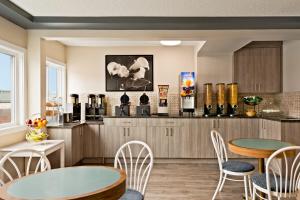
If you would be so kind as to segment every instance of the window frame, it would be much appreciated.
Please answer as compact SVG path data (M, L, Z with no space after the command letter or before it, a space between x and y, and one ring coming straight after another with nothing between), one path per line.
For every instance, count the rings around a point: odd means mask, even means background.
M25 82L25 78L26 74L25 67L26 59L25 61L26 50L23 48L2 40L0 40L0 52L8 55L13 56L12 77L12 94L11 92L12 97L11 99L13 103L12 108L11 115L11 122L7 123L0 124L0 134L7 130L12 128L16 130L22 130L25 128L24 123L26 114L27 116L27 111L25 107L27 100L26 91L27 87L27 83Z
M53 67L59 70L60 71L57 75L57 91L61 96L63 105L65 105L67 96L66 91L66 64L57 60L53 59L49 57L46 57L46 102L48 99L48 92L49 94L48 87L48 67ZM61 85L61 87L58 86Z

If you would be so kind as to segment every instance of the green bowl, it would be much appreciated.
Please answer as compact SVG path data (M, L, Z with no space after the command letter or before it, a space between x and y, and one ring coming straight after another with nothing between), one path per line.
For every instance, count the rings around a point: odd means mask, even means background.
M259 104L259 103L264 99L258 96L245 96L247 97L243 97L243 99L242 99L245 104L248 105L255 106Z

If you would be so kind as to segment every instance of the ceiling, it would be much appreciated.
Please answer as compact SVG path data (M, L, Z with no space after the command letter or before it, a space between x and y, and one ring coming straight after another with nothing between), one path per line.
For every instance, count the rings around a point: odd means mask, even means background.
M33 16L55 16L66 17L75 16L79 17L84 16L100 17L111 16L131 16L129 17L139 16L143 17L148 16L153 16L182 17L189 17L193 16L198 17L225 16L223 17L235 16L239 17L244 16L300 16L300 0L9 0Z
M204 40L205 43L198 53L199 56L207 56L219 54L230 54L251 41L277 41L296 40L300 40L300 29L297 30L225 30L221 31L217 30L202 30L182 31L178 30L174 31L169 30L159 31L150 30L146 31L134 30L121 30L117 31L109 30L102 31L98 30L89 30L91 31L83 30L62 30L64 31L56 30L33 30L31 31L47 40L56 40L68 46L154 46L159 45L159 40L174 39L182 40L184 45L193 45L197 50Z
M119 47L120 46L161 46L160 41L161 40L126 40L126 38L122 39L117 39L109 38L111 39L103 38L76 38L69 37L65 38L48 38L48 40L53 40L58 41L67 46L76 46L95 47L100 46L104 47L113 46ZM186 41L182 41L181 45L184 46L196 46L200 45L206 41L190 41L184 40Z

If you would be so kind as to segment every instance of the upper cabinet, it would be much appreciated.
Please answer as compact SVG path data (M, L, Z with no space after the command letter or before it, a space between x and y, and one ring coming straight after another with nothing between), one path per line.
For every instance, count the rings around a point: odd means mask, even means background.
M273 41L271 42L252 42L240 49L234 52L234 82L237 82L239 85L239 93L280 93L282 90L282 41Z

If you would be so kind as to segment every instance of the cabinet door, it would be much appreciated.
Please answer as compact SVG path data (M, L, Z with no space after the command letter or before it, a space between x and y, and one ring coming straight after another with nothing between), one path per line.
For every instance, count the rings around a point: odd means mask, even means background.
M243 138L243 134L241 132L241 123L240 125L241 119L226 119L225 122L225 127L224 125L225 130L224 132L225 134L223 140L224 138L225 145L227 149L227 153L229 158L239 158L240 156L234 153L230 153L232 152L228 149L228 142L234 139Z
M126 142L132 141L134 140L146 142L147 138L146 130L146 126L142 126L138 127L125 127L126 131ZM133 157L137 157L141 150L142 149L138 146L133 146L131 147L132 155ZM126 151L126 155L130 155L128 153L130 152ZM144 155L146 154L142 154L142 156Z
M198 121L196 130L198 130L198 137L197 141L199 145L198 146L197 157L200 158L216 158L215 150L211 139L211 130L216 129L217 129L217 121L216 121L212 119L199 119L196 121Z
M73 165L79 162L83 157L83 146L82 135L83 133L82 128L83 130L82 126L77 126L72 129L72 165Z
M126 128L122 127L110 126L105 126L105 146L104 151L105 157L110 158L114 158L118 149L122 146L121 145L125 143Z
M281 67L281 48L277 48L273 47L275 48L261 48L262 62L262 67L263 71L260 82L260 92L271 93L277 93L281 92L281 86L282 80L281 76L282 72Z
M244 93L255 92L255 78L254 80L255 74L255 68L253 64L253 52L248 48L244 48L234 53L234 81L238 83L239 85L239 92Z
M241 137L244 138L259 138L259 131L260 133L259 126L259 119L241 119L240 123L242 124L240 126L241 130Z
M281 140L281 122L270 120L263 119L262 121L261 119L261 126L260 137L266 139L272 139Z
M154 157L159 158L168 158L169 156L169 129L165 127L154 127L150 126L152 127L147 127L147 142L151 149L152 149L154 156Z
M84 140L84 157L87 158L93 158L100 157L101 152L100 137L100 125L98 124L89 124L84 126L83 138Z

